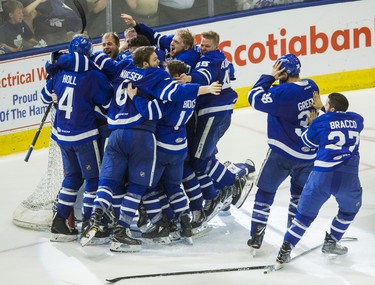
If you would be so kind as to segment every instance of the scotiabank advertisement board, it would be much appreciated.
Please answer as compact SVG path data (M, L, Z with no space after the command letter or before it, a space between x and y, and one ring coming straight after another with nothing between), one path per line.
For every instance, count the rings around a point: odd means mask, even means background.
M258 15L204 25L191 27L192 31L197 34L203 31L213 30L219 33L221 37L220 47L226 54L228 58L235 65L237 81L232 82L235 88L253 85L262 73L270 73L273 64L279 56L289 53L294 53L300 58L302 66L301 71L301 76L310 76L337 73L348 71L375 68L375 60L374 56L375 46L374 22L375 16L375 1L356 1L322 6L308 7Z
M213 30L220 34L221 40L220 47L225 53L236 69L236 80L232 83L234 88L239 89L252 86L262 73L270 73L274 62L280 56L287 53L295 53L300 59L302 64L301 77L323 76L321 75L333 76L350 71L365 70L375 71L375 34L374 30L375 8L375 1L365 0L319 6L306 7L236 18L188 27L195 34L198 45L200 41L199 34L205 31ZM48 54L34 56L0 62L0 143L2 137L38 127L46 108L42 103L39 97L47 75L44 68L46 62L49 58ZM174 30L161 33L166 34L173 34ZM367 86L357 86L362 89Z

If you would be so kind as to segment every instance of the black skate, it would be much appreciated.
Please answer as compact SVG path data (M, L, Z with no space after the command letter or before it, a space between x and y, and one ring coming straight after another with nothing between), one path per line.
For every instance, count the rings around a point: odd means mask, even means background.
M130 228L126 228L121 226L116 226L114 230L114 235L112 239L110 250L116 252L136 252L141 250L142 241L137 239L134 239L131 234Z
M181 239L181 235L179 230L178 227L178 223L177 219L172 219L169 223L169 228L170 232L169 237L171 241L177 241Z
M201 210L193 210L192 213L192 220L191 222L192 228L197 228L203 224L205 222L206 218L205 214L203 209Z
M229 209L231 204L233 200L233 193L235 189L235 186L233 185L231 186L227 186L222 189L220 194L221 196L222 207L221 208L222 212L225 208L227 210Z
M214 199L210 200L206 200L205 203L204 207L204 211L206 218L206 222L208 222L218 214L218 213L221 209L223 205L223 204L221 201L221 193L219 193Z
M76 240L78 237L78 231L74 226L70 225L69 224L68 220L59 217L56 212L52 222L51 229L51 234L50 241L57 242L68 242Z
M192 226L190 222L190 219L188 214L184 214L180 216L181 232L181 236L185 238L185 239L189 244L193 244L193 240L192 238L193 234L192 230Z
M253 236L247 241L248 246L252 248L252 255L255 256L255 250L260 249L260 248L262 244L265 233L266 226L263 224L257 224Z
M255 166L253 162L249 159L247 159L245 163L246 169L246 173L240 176L236 176L234 187L232 204L239 208L241 207L247 198L254 184Z
M326 254L331 257L339 256L347 254L348 250L348 248L344 246L343 246L334 240L333 239L330 234L326 233L326 234L322 250L323 253Z
M82 223L82 229L81 238L80 242L82 246L91 245L100 245L108 243L111 241L111 237L113 230L114 229L107 226L109 225L100 225L95 233L96 234L87 241L82 240L83 237L85 240L85 236L89 235L90 229L92 229L92 225L90 221L88 221Z
M88 223L84 223L80 241L80 245L84 246L90 243L91 245L91 241L98 233L99 237L100 235L104 236L104 230L103 226L100 230L100 226L101 220L103 216L103 209L99 208L95 208L94 213L94 214ZM108 231L107 241L103 240L104 243L109 242L109 233ZM102 234L99 233L101 230Z
M137 226L141 231L142 232L146 231L144 230L148 222L148 218L146 210L143 204L141 202L138 209L138 214L139 214L137 222Z
M290 243L285 241L284 241L281 248L280 249L278 255L276 259L276 263L274 269L277 270L281 269L285 264L289 262L291 258L290 254L291 254L292 247Z
M170 232L169 227L169 222L167 221L163 218L163 220L158 224L156 226L154 230L147 232L141 234L142 238L145 243L153 243L166 244L170 244L171 242L170 238L169 237Z
M192 231L194 238L197 238L202 237L208 234L208 232L212 230L212 227L208 225L206 221L206 217L203 209L201 210L196 210L192 211L192 219L191 223L192 227Z

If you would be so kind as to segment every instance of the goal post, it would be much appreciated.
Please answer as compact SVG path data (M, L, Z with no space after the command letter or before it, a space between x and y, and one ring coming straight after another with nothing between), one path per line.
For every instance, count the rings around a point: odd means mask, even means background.
M13 213L13 223L18 226L25 228L37 230L48 230L51 224L52 220L54 203L62 183L64 172L60 148L54 140L50 139L47 168L46 172L32 193L24 200L19 204ZM55 108L51 107L51 122L53 122L55 112Z

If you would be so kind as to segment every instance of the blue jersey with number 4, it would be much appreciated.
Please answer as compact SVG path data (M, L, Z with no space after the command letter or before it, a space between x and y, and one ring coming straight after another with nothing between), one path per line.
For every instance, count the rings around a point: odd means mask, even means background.
M197 83L201 85L209 85L214 82L218 82L222 85L222 89L219 95L207 94L203 96L199 96L196 103L196 110L198 117L203 116L230 115L233 111L234 105L237 101L238 95L233 89L231 85L231 80L234 79L234 70L233 66L226 58L224 53L219 50L215 50L208 52L200 57L195 69L191 73L192 83Z
M41 98L44 103L48 103L52 102L52 92L56 93L58 100L56 107L56 113L52 131L52 138L62 145L78 145L95 139L99 137L97 126L95 107L98 105L108 105L113 95L113 89L106 76L94 67L89 65L87 58L81 57L86 64L82 64L83 68L79 68L72 70L70 66L57 69L50 78L41 92ZM78 58L78 53L68 54L73 58Z

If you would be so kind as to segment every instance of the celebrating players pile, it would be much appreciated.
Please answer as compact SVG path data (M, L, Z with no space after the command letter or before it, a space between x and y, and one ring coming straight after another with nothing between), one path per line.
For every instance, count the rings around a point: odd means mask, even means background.
M121 47L117 33L108 33L103 36L103 51L93 53L91 40L82 34L72 38L67 53L57 53L45 67L50 76L41 94L44 104L53 103L56 110L52 136L61 148L65 176L58 195L51 230L51 241L72 241L80 237L81 246L110 243L110 250L118 252L140 251L143 242L171 243L176 240L184 240L192 245L194 238L207 234L210 229L208 222L220 212L233 205L240 208L248 196L254 181L255 165L249 158L243 163L221 162L216 158L218 142L230 126L234 106L238 96L231 86L231 80L235 79L233 66L218 48L220 39L215 31L202 32L200 46L195 45L193 34L187 29L180 29L173 35L161 35L142 23L137 23L130 15L122 14L124 21L133 28L132 38L127 39L127 48ZM363 119L359 114L347 111L349 104L345 96L339 93L330 94L324 107L320 100L319 89L313 80L300 78L301 61L292 53L280 57L274 64L270 75L262 75L248 94L249 104L256 110L267 113L269 150L257 179L257 187L251 220L249 246L253 255L261 248L271 208L277 190L283 181L290 176L290 199L286 233L276 261L278 269L290 260L291 252L318 214L319 209L331 195L335 196L339 209L324 240L323 253L344 255L348 251L339 242L360 208L362 191L358 176L359 154L359 134L363 128ZM71 218L74 205L83 182L82 226L79 232ZM272 86L277 79L280 84Z

